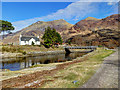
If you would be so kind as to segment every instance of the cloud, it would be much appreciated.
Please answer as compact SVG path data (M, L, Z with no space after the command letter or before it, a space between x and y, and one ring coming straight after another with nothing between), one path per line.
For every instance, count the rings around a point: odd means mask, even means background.
M15 32L16 31L20 30L32 24L33 23L37 22L38 21L49 21L53 20L64 19L68 21L75 21L79 20L83 18L89 14L93 13L97 13L97 11L99 11L96 6L96 5L92 3L96 1L97 0L88 0L82 1L84 0L79 0L81 1L71 3L71 4L66 7L66 8L58 10L57 12L49 14L49 15L41 17L33 18L34 19L29 19L21 21L14 22L12 23L15 27L16 28ZM108 5L113 5L113 1L115 2L116 1L116 2L119 0L102 0L98 0L98 2L103 2L107 1L108 3ZM86 1L87 1L88 2L84 2Z
M108 13L108 16L114 14L118 14L119 12L118 13L119 8L118 10L119 5L118 7L119 4L117 3L113 3L115 4L112 4L110 9L108 10L113 12Z
M108 5L113 5L115 3L111 2L108 2Z

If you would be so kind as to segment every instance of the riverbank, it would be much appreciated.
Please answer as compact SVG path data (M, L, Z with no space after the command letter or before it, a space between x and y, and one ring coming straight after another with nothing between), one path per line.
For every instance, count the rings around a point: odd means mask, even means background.
M58 54L65 53L65 51L63 50L56 50L54 51L47 51L43 52L45 51L37 52L32 52L28 53L25 55L24 55L21 53L14 53L6 52L3 54L2 55L1 53L2 59L9 58L13 58L26 57L37 56L50 55Z
M46 48L42 46L41 47L37 46L13 46L15 47L11 46L3 46L4 51L2 52L0 52L1 54L1 58L3 59L0 59L1 60L7 58L14 58L25 57L42 56L49 55L62 54L66 53L63 47L55 48ZM91 50L87 49L72 49L69 51L74 52L86 52L84 53L88 52L91 52Z
M1 72L4 73L4 77L7 76L5 77L10 77L10 79L5 80L5 78L4 78L2 82L3 82L3 87L18 87L22 88L27 87L40 87L47 88L45 87L52 88L54 87L59 88L65 88L78 87L78 86L83 84L84 83L95 73L96 69L98 69L103 60L103 58L114 52L111 50L110 50L99 49L95 51L87 54L82 57L74 59L73 61L69 61L61 63L57 63L53 65L51 64L54 68L51 68L51 70L47 70L39 71L35 70L33 69L38 68L38 70L40 70L40 67L43 67L44 65L43 66L39 65L33 67L32 69L34 72L24 74L24 73L20 76L18 75L17 77L15 74L11 77L8 75L10 75L9 73L11 72L11 74L14 73L14 71L5 72ZM18 74L22 73L21 69L19 72L16 72L16 74ZM76 81L77 83L75 84L71 82ZM9 81L9 86L8 84ZM27 71L29 71L28 69ZM49 81L51 82L48 82Z
M61 47L57 48L46 48L43 46L24 46L16 45L12 46L11 45L7 46L2 46L0 47L1 55L2 58L8 58L23 57L33 56L42 55L46 55L49 54L47 55L54 54L65 53L64 48Z

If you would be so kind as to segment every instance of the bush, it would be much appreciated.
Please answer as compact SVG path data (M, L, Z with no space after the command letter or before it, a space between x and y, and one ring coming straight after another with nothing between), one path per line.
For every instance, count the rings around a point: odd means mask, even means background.
M23 51L22 54L25 55L26 55L26 51Z
M53 50L55 47L56 46L52 46Z
M6 52L4 51L9 52L10 52L10 49L8 47L4 47L3 45L2 50L2 52Z
M102 45L98 45L98 47L104 47Z

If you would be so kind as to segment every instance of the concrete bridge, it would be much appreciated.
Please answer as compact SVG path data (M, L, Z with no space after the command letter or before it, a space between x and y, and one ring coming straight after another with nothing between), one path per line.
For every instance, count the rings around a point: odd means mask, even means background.
M64 48L66 52L66 53L70 53L72 52L68 49L89 49L94 50L99 46L65 46Z

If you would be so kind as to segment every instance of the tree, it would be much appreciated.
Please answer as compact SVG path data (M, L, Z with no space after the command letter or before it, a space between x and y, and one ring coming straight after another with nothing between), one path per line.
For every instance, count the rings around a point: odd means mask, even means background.
M9 31L16 29L12 26L11 22L6 21L2 20L0 20L0 31L1 29L0 33L3 32L3 40L4 38L4 32L12 33Z
M71 40L68 40L68 44L71 45Z
M46 27L48 28L45 28L45 32L42 38L44 40L44 44L47 48L52 47L52 46L58 44L56 43L62 44L62 39L59 33L55 31L57 30L53 29L55 28L51 29L50 27Z
M62 42L63 42L61 37L59 33L57 31L56 33L56 43L62 44Z

